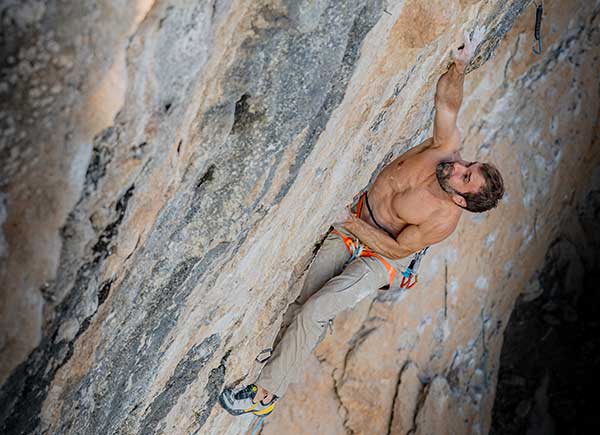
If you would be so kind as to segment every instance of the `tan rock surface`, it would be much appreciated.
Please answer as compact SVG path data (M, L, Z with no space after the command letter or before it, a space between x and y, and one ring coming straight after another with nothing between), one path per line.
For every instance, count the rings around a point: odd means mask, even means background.
M138 1L134 7L117 0L89 1L59 8L36 0L0 5L5 27L1 48L7 60L0 75L1 143L0 253L1 297L0 430L4 433L243 434L250 429L252 418L233 419L215 404L222 386L252 380L260 367L252 362L257 352L271 344L286 306L294 299L315 246L335 217L389 160L430 135L435 84L463 30L484 22L488 32L467 81L460 125L464 137L463 156L495 161L506 175L507 196L498 209L486 215L466 215L452 238L431 249L422 265L421 284L407 292L388 291L336 318L335 333L323 342L308 363L302 384L295 385L266 423L261 434L290 433L487 433L503 330L515 300L541 261L565 214L598 165L597 137L598 93L598 2L545 1L543 55L531 54L535 8L525 0L429 2L329 1Z
M400 372L396 393L393 403L392 416L389 428L389 433L399 433L406 432L414 427L414 418L418 406L420 405L419 400L422 396L421 392L423 388L419 375L419 369L413 362L407 362Z

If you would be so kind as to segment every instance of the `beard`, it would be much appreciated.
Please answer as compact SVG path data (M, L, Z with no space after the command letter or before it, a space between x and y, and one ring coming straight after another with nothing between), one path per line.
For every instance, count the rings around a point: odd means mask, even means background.
M458 193L449 185L449 180L453 172L453 167L455 162L440 162L436 167L436 177L440 186L445 192L449 194L453 194Z

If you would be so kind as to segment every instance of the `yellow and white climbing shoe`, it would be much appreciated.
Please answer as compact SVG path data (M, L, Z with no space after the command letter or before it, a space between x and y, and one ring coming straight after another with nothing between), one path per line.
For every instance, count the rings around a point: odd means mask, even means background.
M239 390L234 392L233 389L225 388L219 396L219 402L224 409L231 414L236 416L251 413L260 416L265 416L271 413L275 405L278 396L273 396L273 399L267 403L262 402L264 401L252 402L258 389L255 384L251 384Z

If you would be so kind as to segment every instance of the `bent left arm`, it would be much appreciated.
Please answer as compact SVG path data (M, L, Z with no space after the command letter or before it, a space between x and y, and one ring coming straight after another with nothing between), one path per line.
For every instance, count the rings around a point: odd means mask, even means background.
M444 223L426 223L422 225L407 225L395 240L383 231L370 225L359 218L353 217L344 223L344 228L360 239L360 241L376 252L388 258L395 260L404 258L432 244L437 243L446 238L451 234L455 227Z
M353 216L343 223L344 228L358 238L361 242L365 244L374 251L388 258L395 259L403 258L411 254L411 252L399 245L397 241L391 237L385 232L372 226L360 219Z

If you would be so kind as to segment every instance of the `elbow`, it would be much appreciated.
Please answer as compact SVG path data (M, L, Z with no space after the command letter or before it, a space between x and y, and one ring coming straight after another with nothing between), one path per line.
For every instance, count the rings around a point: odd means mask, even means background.
M437 92L434 101L434 107L436 111L439 111L451 113L457 113L458 109L457 105L449 98L445 95L438 95Z
M434 106L436 111L441 111L454 114L457 114L460 109L460 104L453 100L447 96L436 96L434 100Z

